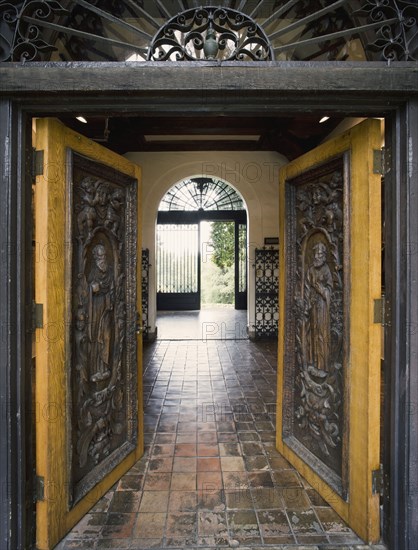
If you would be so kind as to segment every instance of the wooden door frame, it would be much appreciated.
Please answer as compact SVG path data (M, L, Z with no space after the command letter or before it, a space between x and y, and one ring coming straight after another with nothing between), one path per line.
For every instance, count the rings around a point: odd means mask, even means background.
M385 508L387 521L385 526L386 540L393 549L412 550L418 538L418 438L416 429L418 405L415 401L418 390L418 297L416 275L418 268L418 221L410 213L418 212L418 67L416 63L338 63L270 62L266 63L210 62L165 64L163 72L159 63L56 63L0 64L0 161L2 209L0 220L1 261L0 266L0 319L2 335L0 339L0 395L2 406L0 421L0 488L0 546L6 550L29 548L33 524L31 504L33 489L28 482L32 479L31 384L31 356L29 332L31 327L31 258L32 236L30 171L31 133L31 116L85 113L168 115L187 111L209 116L224 113L263 115L277 113L311 113L353 116L385 116L387 121L386 228L387 307L385 329L389 385L388 389L385 464L390 476Z

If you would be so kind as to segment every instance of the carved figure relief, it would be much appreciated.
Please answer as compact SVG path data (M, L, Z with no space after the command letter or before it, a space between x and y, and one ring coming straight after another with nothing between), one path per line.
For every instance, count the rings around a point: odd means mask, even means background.
M89 340L91 348L91 363L90 382L96 382L105 380L111 376L111 359L112 337L114 333L114 318L115 292L114 275L113 270L107 259L106 250L102 244L98 244L93 248L92 252L94 264L88 278L89 292L88 307L89 325Z
M100 478L113 463L132 448L136 435L134 418L136 397L131 387L127 385L127 380L135 380L136 372L134 323L136 307L135 301L136 239L135 214L136 208L132 180L107 168L108 179L102 175L103 167L74 154L72 206L73 213L71 259L71 296L72 330L70 335L71 353L70 373L72 400L72 424L71 428L73 500L81 498Z
M305 288L305 297L309 315L308 321L306 325L307 338L306 347L307 363L318 370L325 371L329 371L330 353L330 309L333 287L333 282L331 272L327 262L327 248L321 241L312 246L313 258L312 263L306 272L304 284Z
M292 412L287 414L287 433L292 435L310 452L341 478L343 467L342 447L344 426L343 409L344 323L345 292L349 291L344 286L344 217L343 160L342 158L289 183L287 199L289 209L288 232L292 237L288 245L291 249L287 268L290 294L287 305L287 314L291 317L287 337L287 351L290 367L285 379L292 402Z

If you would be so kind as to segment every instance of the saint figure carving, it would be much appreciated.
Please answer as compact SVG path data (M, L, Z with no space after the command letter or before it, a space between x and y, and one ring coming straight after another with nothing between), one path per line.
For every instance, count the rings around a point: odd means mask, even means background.
M321 242L316 244L312 247L313 253L313 261L311 266L307 269L305 280L305 296L308 314L306 352L308 365L314 367L319 370L328 371L330 366L330 339L331 335L330 326L330 307L333 288L333 281L331 272L326 259L327 247Z
M110 377L111 373L111 351L112 335L114 328L114 306L115 292L114 275L112 267L109 265L106 254L106 250L103 245L99 244L93 248L93 253L94 264L88 277L89 293L89 340L91 344L90 363L91 366L90 377L91 382L96 382L104 380Z

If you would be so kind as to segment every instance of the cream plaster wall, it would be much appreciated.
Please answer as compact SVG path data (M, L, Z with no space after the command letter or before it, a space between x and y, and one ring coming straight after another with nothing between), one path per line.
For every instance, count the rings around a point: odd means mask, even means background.
M280 167L287 163L286 157L274 152L212 152L203 152L128 153L124 156L142 167L143 185L143 221L142 246L150 250L150 262L149 317L150 331L154 333L156 320L155 236L156 222L159 203L166 192L175 184L185 178L193 176L212 176L222 179L239 191L246 203L248 216L248 324L251 333L255 318L254 267L253 269L254 249L264 245L264 237L278 237L278 175Z

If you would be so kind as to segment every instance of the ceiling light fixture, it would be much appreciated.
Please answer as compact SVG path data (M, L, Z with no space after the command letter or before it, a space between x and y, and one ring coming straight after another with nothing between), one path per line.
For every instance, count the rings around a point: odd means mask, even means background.
M319 122L322 123L327 122L325 121L329 120L330 117L326 116L325 116L321 118Z
M87 124L87 120L82 116L77 116L76 119L81 122Z

